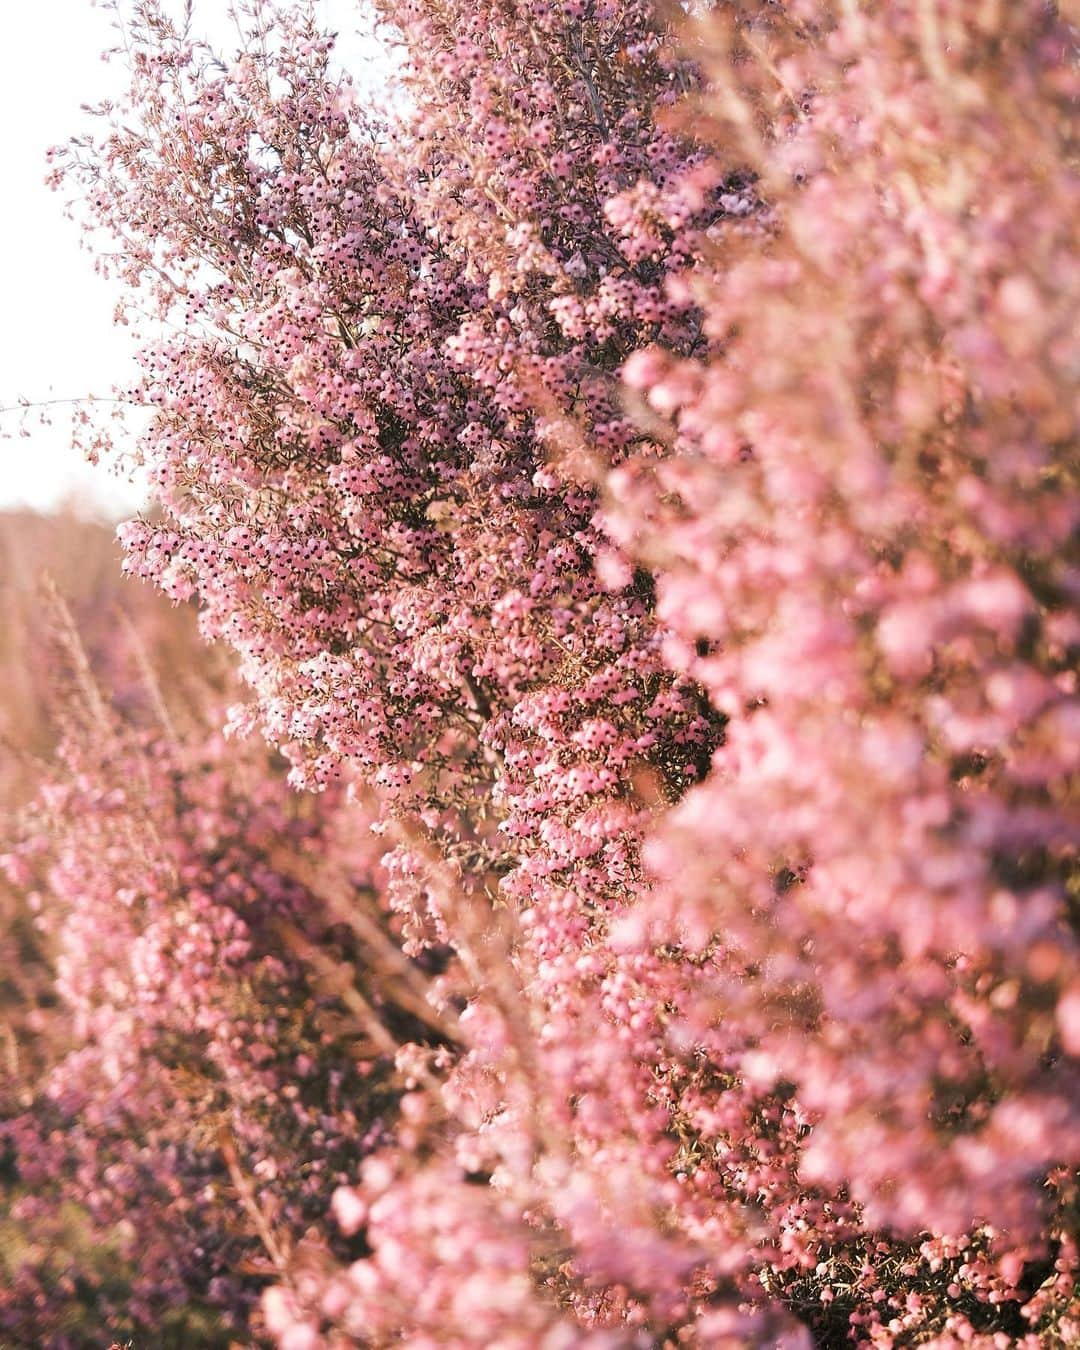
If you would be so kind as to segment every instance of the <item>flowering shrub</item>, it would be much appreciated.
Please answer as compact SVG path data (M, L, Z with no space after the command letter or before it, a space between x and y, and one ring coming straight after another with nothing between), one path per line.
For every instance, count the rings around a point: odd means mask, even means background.
M731 720L708 782L686 796L649 843L648 860L662 882L636 916L643 933L681 933L699 951L720 935L725 952L701 1014L737 1025L747 1047L743 1070L761 1086L788 1080L818 1119L799 1166L802 1177L849 1185L873 1222L954 1232L988 1215L1017 1242L1040 1229L1036 1180L1080 1143L1075 1074L1077 947L1070 893L1077 820L1068 802L1077 769L1076 600L1067 549L1080 521L1071 460L1069 390L1079 349L1070 334L1071 207L1078 186L1066 170L1057 109L1071 87L1065 32L1040 6L1019 6L995 24L961 6L918 24L899 13L810 27L811 12L715 20L711 65L717 154L753 164L770 202L767 241L725 243L674 287L700 305L715 354L688 359L653 348L630 357L623 378L664 425L668 454L615 469L607 518L618 538L654 571L669 663L701 684ZM770 63L729 65L765 43ZM770 114L766 140L747 130L760 113Z
M60 154L55 177L83 188L92 222L124 243L118 266L177 332L145 349L135 401L153 410L140 450L160 493L162 519L123 526L128 569L199 605L204 635L235 648L254 699L230 717L283 749L294 786L360 801L383 848L380 893L400 948L380 946L380 981L395 971L413 1023L374 1019L366 984L335 983L405 1094L379 1139L329 1123L295 1140L279 1132L290 1072L269 1081L257 1157L311 1175L309 1198L246 1208L275 1270L251 1327L285 1350L366 1344L522 1346L1068 1344L1075 1336L1078 1003L1074 855L1076 580L1067 553L1078 522L1073 439L1076 182L1066 142L1071 33L1042 3L745 4L668 8L636 1L379 0L400 56L398 112L384 123L364 111L310 16L256 5L242 53L222 62L147 0L128 27L132 97L104 134ZM237 979L209 957L206 996L191 1000L173 955L158 957L164 1016L229 1018ZM241 959L341 974L342 955L291 916ZM350 861L307 838L320 857L301 893L342 898ZM279 1022L236 1047L242 1075L290 1037ZM160 902L168 931L208 886L192 876ZM249 901L276 914L292 891L272 867ZM250 1198L236 1146L231 1210Z
M88 1307L112 1330L153 1336L155 1343L226 1343L228 1329L241 1330L261 1278L284 1267L312 1219L320 1218L357 1153L379 1141L395 1100L384 1057L354 1023L329 981L292 953L281 935L308 933L327 961L352 955L339 922L275 858L302 857L331 843L335 830L356 820L328 800L314 812L290 793L266 750L226 745L219 733L174 735L130 729L85 684L66 699L67 737L4 862L9 880L27 894L39 941L53 963L55 1016L40 1015L33 1025L46 1063L37 1080L5 1081L2 1140L11 1199L0 1329L23 1344L67 1344ZM371 886L361 851L341 845L336 855L352 859L354 886Z
M81 634L87 656L127 717L145 726L155 720L161 691L150 671L188 663L198 643L193 612L169 607L151 588L120 576L120 554L111 528L63 513L47 518L23 511L0 512L0 678L4 690L0 705L0 838L8 833L4 822L32 798L60 733L58 673L51 624L41 622L43 609L56 608L58 593ZM0 1031L7 1063L17 1063L19 1074L32 1074L36 1062L29 1046L40 1040L33 1027L54 998L47 945L19 888L6 887L0 874ZM215 679L212 663L200 661L200 683Z

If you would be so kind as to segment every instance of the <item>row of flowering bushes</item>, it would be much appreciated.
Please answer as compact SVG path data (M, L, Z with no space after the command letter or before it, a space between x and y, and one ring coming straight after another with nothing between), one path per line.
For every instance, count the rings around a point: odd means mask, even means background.
M130 1276L120 1303L100 1293L103 1324L152 1338L178 1310L204 1309L285 1350L374 1346L1067 1346L1080 1336L1075 1294L1080 1018L1075 851L1078 820L1076 375L1072 30L1042 0L665 4L648 0L376 0L400 85L392 118L366 112L313 18L294 5L250 7L243 49L221 61L151 0L125 23L132 96L102 132L57 153L55 181L78 188L134 299L173 325L145 349L133 402L151 411L138 451L156 486L161 515L122 527L128 570L197 605L204 637L234 650L250 694L228 714L229 742L208 733L172 746L78 739L50 818L16 852L58 906L58 993L72 1013L74 1043L43 1093L4 1126L28 1224L49 1224L66 1196L43 1181L71 1169L81 1210L124 1242ZM31 1261L14 1316L69 1296ZM251 738L257 731L288 760L292 800Z

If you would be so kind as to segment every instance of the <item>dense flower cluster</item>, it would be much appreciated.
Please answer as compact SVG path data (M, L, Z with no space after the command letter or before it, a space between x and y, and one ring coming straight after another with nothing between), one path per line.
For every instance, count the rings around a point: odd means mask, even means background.
M338 926L321 901L272 860L329 848L342 825L355 830L355 813L327 799L314 814L290 792L265 748L227 745L217 731L173 737L127 728L87 685L67 698L66 738L3 861L8 880L27 896L39 944L55 970L52 1000L31 1023L44 1068L24 1080L5 1076L0 1137L6 1192L1 1248L0 1337L27 1345L78 1346L87 1312L114 1332L154 1337L154 1344L217 1344L242 1331L262 1281L284 1266L359 1155L384 1138L396 1096L384 1058L353 1025L334 990L281 942L282 930L307 932L328 958L349 954ZM355 885L371 884L353 845Z
M712 1007L746 1036L745 1070L760 1084L789 1080L818 1120L801 1162L802 1176L849 1185L875 1222L958 1231L989 1213L1017 1241L1041 1226L1032 1181L1080 1146L1074 1008L1079 968L1066 884L1078 821L1068 801L1080 763L1076 693L1076 576L1067 554L1080 522L1069 411L1080 349L1070 327L1077 275L1071 225L1078 185L1063 170L1060 99L1072 90L1065 33L1037 6L1021 6L988 29L960 10L950 37L887 16L811 33L795 17L716 29L716 53L766 37L784 87L765 66L733 90L718 71L717 152L747 160L756 147L737 134L740 109L774 106L772 133L753 158L778 218L768 247L725 247L677 284L700 303L717 355L688 361L653 348L630 357L623 379L668 426L670 454L615 470L607 519L618 538L655 572L668 661L701 684L732 721L708 782L687 796L649 844L649 864L669 881L636 915L644 933L681 931L695 948L724 944ZM790 103L790 90L808 91L809 115Z
M234 731L257 728L289 758L293 785L361 800L383 853L382 891L411 1019L374 1035L405 1094L385 1139L323 1123L294 1146L324 1211L279 1267L253 1324L283 1350L375 1344L516 1346L1066 1344L1080 1332L1075 1306L1080 1012L1075 883L1076 655L1075 310L1080 276L1069 245L1080 196L1064 136L1076 84L1069 30L1041 3L738 3L673 9L640 0L378 0L400 55L398 113L384 125L364 112L313 21L257 5L245 51L222 63L148 2L131 25L132 107L58 160L57 179L82 185L94 222L123 241L123 275L176 323L176 336L146 348L136 400L154 411L140 450L158 488L162 517L123 527L130 570L199 605L205 635L235 648L254 699L231 715ZM231 973L208 958L203 1016L229 1019ZM157 956L162 1008L180 1017L191 972ZM282 1026L236 1046L238 1079L266 1051L277 1065ZM169 933L208 886L190 879L161 905ZM258 960L336 961L313 934ZM272 1251L296 1225L283 1200L260 1234ZM269 1123L290 1099L285 1070L265 1088ZM279 908L273 868L249 901Z

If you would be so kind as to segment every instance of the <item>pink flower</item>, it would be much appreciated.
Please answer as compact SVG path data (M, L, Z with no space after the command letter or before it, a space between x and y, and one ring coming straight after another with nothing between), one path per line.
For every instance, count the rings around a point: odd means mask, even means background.
M358 1191L351 1187L341 1186L335 1190L331 1200L331 1211L340 1230L347 1237L351 1237L361 1229L366 1222L368 1210L366 1203Z

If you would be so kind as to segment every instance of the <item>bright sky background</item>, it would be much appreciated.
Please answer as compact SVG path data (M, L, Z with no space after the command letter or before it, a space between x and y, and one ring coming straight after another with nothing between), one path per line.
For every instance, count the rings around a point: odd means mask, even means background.
M116 41L109 14L89 0L0 0L0 124L3 128L2 209L0 213L0 406L7 407L22 397L32 401L102 394L132 378L135 339L129 330L113 328L112 313L117 292L94 274L91 254L80 247L78 227L63 217L63 197L44 186L46 148L84 130L90 121L80 108L121 88L121 68L101 62L98 54ZM25 419L30 439L18 437L18 414L0 415L0 430L17 433L0 441L0 509L19 505L46 511L67 501L84 513L119 517L144 503L142 488L112 474L106 465L90 466L69 446L70 409L58 405L50 428L40 428L35 417ZM350 56L371 53L355 36L357 0L319 0L328 25L341 33L342 59L359 75ZM226 0L194 0L194 28L231 51Z

